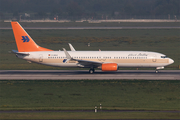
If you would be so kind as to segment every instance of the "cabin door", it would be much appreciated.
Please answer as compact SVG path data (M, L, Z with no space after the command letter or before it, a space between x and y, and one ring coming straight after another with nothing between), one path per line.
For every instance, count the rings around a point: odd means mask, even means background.
M153 55L152 61L155 62L156 62L156 55Z
M41 53L39 56L39 62L43 62L43 55Z

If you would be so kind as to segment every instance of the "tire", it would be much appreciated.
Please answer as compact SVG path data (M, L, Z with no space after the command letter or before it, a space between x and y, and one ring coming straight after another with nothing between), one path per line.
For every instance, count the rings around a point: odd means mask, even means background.
M89 72L91 74L95 73L94 72L94 69L90 69Z

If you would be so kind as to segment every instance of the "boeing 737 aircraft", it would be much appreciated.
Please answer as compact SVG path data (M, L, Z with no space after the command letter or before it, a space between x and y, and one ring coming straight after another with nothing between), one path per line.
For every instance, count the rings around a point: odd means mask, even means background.
M17 57L28 61L31 62L39 63L45 65L61 67L73 67L90 68L89 73L94 73L95 69L96 68L100 69L103 71L117 71L119 67L120 68L127 67L137 67L135 68L144 67L152 67L156 68L156 74L158 71L158 69L163 69L165 65L166 66L172 64L174 61L170 58L166 57L166 55L159 53L155 52L139 51L76 51L71 44L69 44L71 51L67 51L63 47L63 51L56 51L38 46L34 41L22 27L18 22L11 22L12 27L14 35L18 50L13 50Z

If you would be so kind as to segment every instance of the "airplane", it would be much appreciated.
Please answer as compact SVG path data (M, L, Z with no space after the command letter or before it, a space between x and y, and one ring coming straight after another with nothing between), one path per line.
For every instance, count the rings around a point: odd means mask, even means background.
M89 73L94 73L96 68L101 70L104 71L117 71L119 67L120 68L130 67L139 68L147 67L150 68L156 68L155 71L157 74L159 69L164 69L164 67L173 63L174 63L174 60L161 53L145 51L100 51L102 50L96 51L76 51L73 46L69 44L71 51L66 51L65 47L64 49L63 47L63 51L53 51L53 50L42 47L41 47L35 43L35 42L28 34L18 22L14 21L11 22L11 23L14 35L18 50L12 50L16 55L17 57L25 60L29 62L33 62L41 64L50 66L63 67L72 67L89 68Z

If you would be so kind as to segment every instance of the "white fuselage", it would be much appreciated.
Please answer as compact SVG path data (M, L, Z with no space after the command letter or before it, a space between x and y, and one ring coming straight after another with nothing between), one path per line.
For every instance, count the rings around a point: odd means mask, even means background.
M68 52L74 60L75 59L91 61L99 62L103 64L104 63L115 63L120 67L163 67L173 63L174 62L172 59L168 58L163 54L155 52L137 51L68 51ZM41 51L39 52L21 52L23 53L27 53L30 55L21 55L17 54L18 57L24 59L28 61L34 62L46 65L62 67L92 67L89 65L82 65L80 64L76 61L71 60L67 62L65 62L66 60L67 59L65 54L64 51Z

